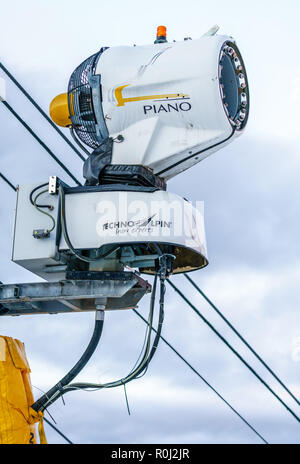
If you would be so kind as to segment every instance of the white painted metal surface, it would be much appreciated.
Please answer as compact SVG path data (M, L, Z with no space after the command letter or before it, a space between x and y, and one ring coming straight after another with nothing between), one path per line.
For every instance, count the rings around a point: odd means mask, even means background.
M66 223L70 240L75 249L97 249L105 245L117 244L150 243L170 244L186 250L183 254L193 252L185 258L181 258L181 267L183 262L192 268L199 268L207 263L207 255L203 211L203 202L199 203L195 206L175 194L159 190L152 192L130 191L98 191L66 194L65 205L65 211ZM50 219L35 209L29 200L30 193L36 185L19 186L16 214L13 251L13 261L49 281L54 281L64 278L64 274L60 272L49 273L49 266L54 266L60 264L55 261L56 251L69 250L62 235L56 250L56 240L57 226L50 234L49 238L35 239L32 234L34 229L47 229L51 224ZM45 193L39 200L45 204L53 204L54 210L50 212L54 218L58 219L58 196ZM197 257L197 263L193 264L192 254Z
M167 179L190 167L228 143L242 132L238 130L234 132L225 110L220 90L219 73L220 54L225 43L234 39L221 35L204 35L201 39L133 47L127 46L113 47L104 51L99 60L96 73L101 75L103 113L110 136L115 137L120 134L124 137L124 142L113 144L113 164L139 164L151 167L155 173L160 174Z

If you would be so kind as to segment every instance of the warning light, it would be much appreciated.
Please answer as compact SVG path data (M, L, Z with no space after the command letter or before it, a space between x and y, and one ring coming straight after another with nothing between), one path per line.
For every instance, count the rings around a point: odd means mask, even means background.
M167 30L166 26L162 26L162 25L157 27L157 34L156 39L154 43L162 43L167 42Z

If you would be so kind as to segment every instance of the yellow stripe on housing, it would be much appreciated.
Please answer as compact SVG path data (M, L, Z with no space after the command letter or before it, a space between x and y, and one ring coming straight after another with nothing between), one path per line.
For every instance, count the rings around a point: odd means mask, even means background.
M124 98L122 94L122 90L130 85L131 84L127 84L116 88L115 91L115 96L118 103L117 107L118 106L124 106L125 103L132 102L147 100L161 99L168 98L181 98L188 97L188 95L186 94L181 93L171 94L164 94L152 95L136 97Z

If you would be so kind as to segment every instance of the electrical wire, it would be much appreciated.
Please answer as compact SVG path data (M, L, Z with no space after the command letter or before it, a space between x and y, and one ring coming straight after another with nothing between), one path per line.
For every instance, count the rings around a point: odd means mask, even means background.
M269 444L264 437L244 418L225 398L205 379L172 345L161 335L160 338L187 366L215 393L242 421L266 444ZM136 310L134 308L133 311L145 324L148 324L147 320ZM153 327L151 330L156 331Z
M49 148L36 134L33 130L19 115L11 106L7 101L2 101L2 103L15 117L26 129L35 139L47 152L58 164L72 179L77 185L81 185L81 184L65 165L63 164Z
M245 345L263 365L279 383L287 392L291 397L293 399L300 405L300 401L296 397L281 380L275 373L252 347L246 340L230 322L214 304L199 287L192 278L188 274L184 274L185 277L203 297L215 311L223 320L233 331Z
M50 422L47 418L43 417L43 420L51 427L63 438L70 444L73 444L73 442L65 435L54 425Z
M54 123L42 109L37 103L30 95L22 86L17 80L0 61L0 67L6 74L10 79L19 89L34 106L40 113L50 124L56 131L64 140L74 151L77 154L81 160L85 161L84 157L78 150L56 125Z
M15 192L17 189L5 176L1 173L0 172L0 176Z
M131 368L131 372L133 372L138 364L142 356L146 345L149 332L150 330L151 332L150 325L150 314L149 312L148 320L145 333L144 336L143 344L139 355L132 369Z
M149 363L151 362L161 336L162 327L164 319L164 300L166 288L165 287L165 278L161 278L163 279L160 279L160 300L159 302L160 308L157 334L156 336L153 345L153 352L151 352L145 369L139 376L138 378L139 378L143 377L146 373L148 369Z
M48 181L47 183L42 184L34 188L31 192L29 197L30 201L30 202L34 207L33 194L41 188L42 188L49 185ZM53 206L51 205L45 205L37 204L36 206L40 208L47 208L51 210L53 210Z
M297 415L280 397L262 378L250 365L233 347L215 328L200 312L188 299L169 279L168 283L181 297L195 312L210 328L225 344L238 358L255 376L270 392L287 410L300 424L300 419Z
M34 199L34 206L38 211L47 216L52 220L52 226L49 230L48 228L47 231L48 233L52 232L55 228L56 224L56 222L52 215L47 212L43 211L36 203L37 200L42 194L47 193L48 193L48 189L46 189L38 193Z

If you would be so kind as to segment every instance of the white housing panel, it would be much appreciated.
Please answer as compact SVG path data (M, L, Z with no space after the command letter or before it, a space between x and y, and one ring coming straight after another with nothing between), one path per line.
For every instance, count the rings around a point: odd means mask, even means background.
M151 167L157 174L167 179L190 167L228 143L241 132L230 120L224 104L220 81L220 62L222 50L227 43L232 43L232 38L220 35L202 37L196 40L132 47L128 46L112 47L102 53L97 66L96 73L101 75L103 113L110 137L116 137L120 134L124 137L124 141L113 145L113 164L138 164ZM240 66L242 60L236 57L236 51L232 51Z
M195 206L175 194L159 190L152 192L128 191L92 191L78 192L75 187L65 198L65 214L68 233L71 243L75 249L97 249L105 245L147 243L169 244L175 246L177 255L173 266L180 272L201 268L207 264L207 255L202 202ZM34 229L48 229L52 223L49 218L35 209L29 200L30 193L36 185L19 187L16 214L13 254L13 261L49 281L63 279L63 274L49 272L49 267L57 266L56 251L62 252L69 249L62 235L58 241L60 247L56 249L57 225L48 238L35 239L32 234ZM50 204L54 206L53 217L58 218L58 196L45 194L42 198L44 204Z

